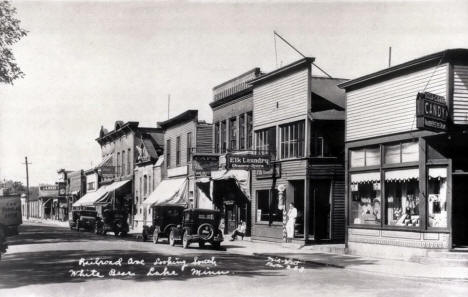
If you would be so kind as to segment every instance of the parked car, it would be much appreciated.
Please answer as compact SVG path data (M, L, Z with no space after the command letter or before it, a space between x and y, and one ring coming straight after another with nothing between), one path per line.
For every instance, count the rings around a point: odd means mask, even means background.
M73 209L72 212L71 216L69 220L69 225L71 230L75 229L78 231L81 229L85 229L85 230L94 232L96 225L97 213L95 210L91 210Z
M127 222L127 215L124 213L115 212L110 209L106 209L102 212L102 216L97 217L96 225L95 234L106 235L107 232L113 232L115 236L126 236L129 231L129 226Z
M160 238L164 237L168 238L170 232L172 228L181 225L183 217L184 206L176 205L163 205L152 207L152 226L143 225L142 240L145 241L151 236L154 244L156 244Z
M7 238L7 234L6 227L1 224L0 225L0 260L3 253L6 253L7 247L8 249Z
M198 209L188 209L184 211L182 224L171 229L169 236L169 242L173 247L177 241L182 241L183 248L188 248L191 242L198 242L200 248L204 247L206 243L210 243L215 248L220 248L223 238L223 234L220 228L221 214L218 210Z

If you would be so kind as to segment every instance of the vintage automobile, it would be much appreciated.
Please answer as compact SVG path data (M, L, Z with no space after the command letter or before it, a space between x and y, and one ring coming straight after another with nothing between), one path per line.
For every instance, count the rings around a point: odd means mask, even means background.
M182 241L183 248L188 248L191 242L198 242L200 248L204 247L206 243L210 243L214 248L219 249L223 240L223 232L219 229L221 218L221 214L218 210L200 209L188 209L184 211L182 224L171 229L169 236L169 244L173 246L175 245L176 241Z
M7 240L7 234L6 227L1 224L0 225L0 260L3 253L6 253L8 247Z
M83 209L72 209L71 217L70 217L69 221L69 225L71 230L75 229L80 232L80 229L85 229L85 230L94 232L96 225L97 213L95 210Z
M116 212L109 209L105 209L102 213L102 215L97 217L95 233L101 235L106 235L107 232L113 232L116 236L120 235L121 236L126 236L129 231L129 226L127 222L127 217L126 213Z
M151 236L154 244L158 243L159 238L168 237L170 232L172 228L181 225L183 217L185 206L175 205L163 205L152 207L152 226L143 225L142 240L145 241Z

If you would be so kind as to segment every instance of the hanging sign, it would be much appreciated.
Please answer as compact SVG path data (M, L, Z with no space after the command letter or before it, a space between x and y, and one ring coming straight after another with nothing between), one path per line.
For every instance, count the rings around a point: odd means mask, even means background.
M193 155L192 164L192 168L196 175L197 176L210 176L211 172L211 171L215 171L219 169L219 156L217 155L203 155L195 154L197 155Z
M422 93L418 93L416 102L417 129L422 129L429 130L437 132L447 130L448 108L444 97L434 94L427 92Z
M243 169L250 170L255 169L259 170L261 169L266 170L270 169L271 163L271 156L268 154L263 155L245 154L241 154L231 155L229 153L226 157L226 169Z

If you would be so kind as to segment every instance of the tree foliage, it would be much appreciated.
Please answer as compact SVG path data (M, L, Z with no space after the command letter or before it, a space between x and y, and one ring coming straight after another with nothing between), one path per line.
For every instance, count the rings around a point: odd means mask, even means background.
M24 74L17 64L11 48L12 45L17 42L23 37L27 35L27 31L20 27L20 21L15 17L16 13L16 9L11 5L9 1L4 0L0 2L0 82L5 83L12 84L15 79L24 77Z

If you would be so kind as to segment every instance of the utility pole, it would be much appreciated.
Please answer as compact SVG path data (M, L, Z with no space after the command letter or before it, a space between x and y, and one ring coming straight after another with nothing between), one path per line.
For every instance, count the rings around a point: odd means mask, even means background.
M391 66L392 49L391 45L389 48L389 49L388 64L389 69Z
M29 199L29 180L28 165L33 163L28 163L28 160L26 155L25 159L25 163L24 163L26 167L26 188L27 186L26 195L26 218L29 219L30 210Z
M168 120L170 117L170 94L168 94Z

